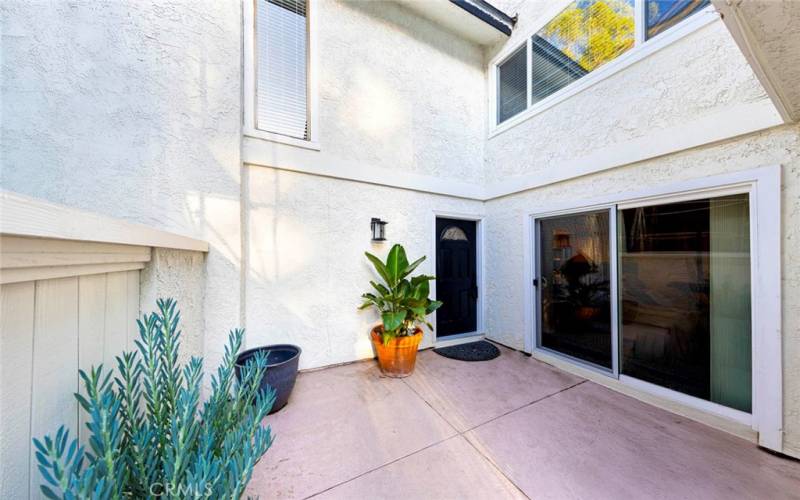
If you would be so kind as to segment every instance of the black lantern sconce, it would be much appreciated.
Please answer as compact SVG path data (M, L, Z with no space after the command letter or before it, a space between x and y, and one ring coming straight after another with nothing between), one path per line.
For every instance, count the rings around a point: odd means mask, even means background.
M372 241L380 242L386 240L385 235L385 226L388 222L383 221L378 218L372 218L371 223Z

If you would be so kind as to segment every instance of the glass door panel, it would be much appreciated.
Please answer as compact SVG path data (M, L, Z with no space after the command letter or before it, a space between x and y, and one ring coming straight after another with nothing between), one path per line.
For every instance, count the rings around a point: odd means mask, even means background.
M749 199L747 194L619 210L618 216L621 329L621 373L693 396L747 412L751 412L751 308L750 285Z
M610 258L610 210L604 210L538 219L538 291L540 346L612 370L611 278L612 270Z

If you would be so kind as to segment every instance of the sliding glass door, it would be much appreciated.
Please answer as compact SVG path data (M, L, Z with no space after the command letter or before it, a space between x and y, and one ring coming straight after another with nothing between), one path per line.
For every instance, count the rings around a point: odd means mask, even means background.
M540 346L603 368L612 369L611 279L612 275L610 240L610 209L546 218L538 220L539 278L537 283L539 304Z
M537 347L611 371L614 376L628 377L748 413L752 411L750 210L748 193L653 204L627 205L617 208L540 218L535 221L536 268Z

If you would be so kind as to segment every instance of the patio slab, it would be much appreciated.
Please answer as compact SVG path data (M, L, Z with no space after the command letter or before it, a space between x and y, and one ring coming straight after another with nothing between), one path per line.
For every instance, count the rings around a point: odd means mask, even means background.
M745 498L800 498L800 462L763 452L752 443L641 402L504 348L499 358L489 362L471 363L449 360L429 351L420 352L416 374L401 380L381 377L376 362L368 361L301 374L288 407L267 419L277 437L273 446L257 466L246 494L263 498L403 498L407 499L518 498L659 498Z
M375 363L367 362L300 374L288 406L266 419L276 437L272 447L257 466L247 492L265 498L303 498L322 491L453 436L457 432L442 419L401 380L381 378Z
M464 362L443 357L429 350L419 353L419 362L415 373L404 380L441 415L461 432L465 431L509 412L580 383L583 379L557 369L511 349L500 346L501 356L493 360L482 362Z
M375 500L404 499L470 499L481 500L489 498L501 498L522 499L527 498L461 436L456 436L325 492L317 498L348 500L366 498Z
M654 407L590 382L580 385L500 418L466 434L469 440L499 467L530 498L591 498L595 499L642 498L676 499L681 498L727 499L734 498L800 498L800 463L764 452L747 441Z

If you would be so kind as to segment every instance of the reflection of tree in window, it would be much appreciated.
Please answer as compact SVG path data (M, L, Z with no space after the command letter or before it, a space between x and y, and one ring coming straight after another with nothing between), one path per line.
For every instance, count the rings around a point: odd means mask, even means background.
M578 0L570 5L540 31L538 35L557 48L565 55L579 64L585 71L591 71L613 59L633 46L634 42L634 25L633 0Z
M612 60L633 46L634 42L634 17L632 0L576 0L531 38L532 53L531 58L531 101L535 103L562 89L608 61Z

